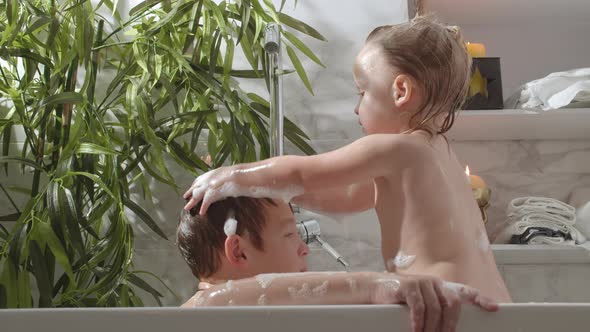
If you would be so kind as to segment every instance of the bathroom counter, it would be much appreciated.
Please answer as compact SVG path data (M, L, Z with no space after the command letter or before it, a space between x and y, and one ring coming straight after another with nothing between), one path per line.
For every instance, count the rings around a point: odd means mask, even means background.
M590 108L580 108L576 109L563 109L546 111L506 109L500 110L465 110L460 112L453 127L449 133L449 137L454 140L461 141L498 140L590 140L590 130L587 126L590 122Z

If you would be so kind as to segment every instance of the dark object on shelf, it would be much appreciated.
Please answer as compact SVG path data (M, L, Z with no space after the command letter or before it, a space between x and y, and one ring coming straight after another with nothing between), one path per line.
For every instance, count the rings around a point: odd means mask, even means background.
M481 58L473 58L472 69L472 73L468 97L464 109L471 110L494 109L503 109L503 101L501 75L500 58L496 57L483 57Z

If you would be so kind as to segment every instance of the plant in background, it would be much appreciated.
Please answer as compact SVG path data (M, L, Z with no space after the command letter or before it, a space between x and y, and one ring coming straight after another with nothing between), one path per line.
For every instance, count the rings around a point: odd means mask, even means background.
M268 103L265 98L242 90L235 78L268 79L268 70L262 48L263 29L268 22L276 22L316 38L325 40L314 28L278 11L269 0L222 1L148 0L131 9L128 19L121 19L112 0L102 0L97 6L86 0L6 0L0 4L0 129L2 134L1 179L10 177L8 163L18 164L23 181L30 182L30 187L10 186L1 180L0 188L16 212L0 218L0 307L101 306L142 306L137 288L150 292L158 302L161 295L144 279L152 273L133 269L134 232L124 212L127 208L157 234L167 238L151 216L130 198L129 186L136 184L142 188L146 197L152 197L146 180L150 177L177 188L168 168L177 164L196 175L210 168L195 154L196 144L204 139L214 168L226 163L248 162L268 157ZM311 92L311 86L294 48L321 65L319 58L292 33L284 31L287 52L298 75ZM305 153L313 153L306 135L288 119L285 124L286 137ZM250 69L235 69L233 63L234 53L240 47L251 65ZM21 148L11 148L11 139L16 129L25 133ZM100 88L108 68L114 73L105 90ZM17 205L14 194L27 194L25 207ZM112 24L98 12L101 7L114 14Z

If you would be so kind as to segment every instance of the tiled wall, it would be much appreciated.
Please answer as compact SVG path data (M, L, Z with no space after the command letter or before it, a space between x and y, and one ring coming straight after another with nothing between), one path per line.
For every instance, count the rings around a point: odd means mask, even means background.
M405 1L375 0L357 1L327 2L299 0L295 15L315 27L328 38L328 43L305 39L328 67L323 69L304 59L312 85L316 88L312 97L294 75L286 78L284 84L286 114L309 134L318 152L326 152L342 146L362 136L354 110L357 98L351 72L354 57L360 48L366 36L374 26L404 21L407 17ZM574 188L590 185L590 142L562 141L498 141L494 142L452 142L453 146L462 162L469 165L473 173L482 176L493 190L488 231L492 236L502 227L505 205L512 198L525 195L543 195L566 201ZM165 242L137 223L137 240L134 260L137 268L151 271L162 278L178 294L179 299L174 298L164 287L157 287L165 296L164 305L176 305L190 297L194 291L195 281L180 256L173 242L178 213L183 204L180 194L154 183L154 202L143 202L171 240ZM346 257L354 270L384 270L379 247L379 228L374 212L334 219L304 213L297 217L303 219L313 217L321 219L322 231L326 240ZM590 301L590 296L576 294L575 287L567 282L568 278L588 274L588 266L559 266L541 269L536 266L502 266L507 283L513 292L524 289L515 299L520 301L573 300ZM341 270L340 266L325 252L312 246L309 262L311 270ZM181 187L187 187L193 179L182 171L173 173ZM13 182L26 183L31 180L26 176L21 178L7 177L2 172L0 179L3 183ZM0 192L0 215L11 212L11 206ZM572 292L552 291L559 286ZM572 297L563 299L564 295L572 293ZM288 145L287 151L294 151Z

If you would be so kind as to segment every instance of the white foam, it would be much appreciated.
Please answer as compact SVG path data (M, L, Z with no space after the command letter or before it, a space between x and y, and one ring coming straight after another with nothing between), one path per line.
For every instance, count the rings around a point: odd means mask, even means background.
M228 280L226 283L226 288L229 292L230 291L234 288L233 286L233 282L232 280Z
M258 306L259 305L266 305L267 303L267 299L265 294L261 294L257 301Z
M356 280L353 278L348 278L344 279L346 280L349 286L352 293L355 293L357 289Z
M196 293L194 297L194 307L200 306L204 304L205 300L201 291L200 291Z
M308 275L318 275L316 274L325 275L331 275L343 273L347 273L344 271L323 271L321 272L304 272L282 273L274 273L260 274L255 276L255 278L258 282L261 288L265 289L269 287L274 279L279 278L284 278L301 276Z
M487 252L489 249L490 244L487 235L484 231L481 231L480 233L480 237L478 243L479 247L483 252Z
M312 292L313 296L317 297L324 296L327 292L329 283L326 279L323 283L316 287L312 289Z
M265 289L270 286L270 285L274 279L278 274L260 274L255 277L261 287L261 288Z
M394 258L387 261L386 266L389 271L394 271L396 268L403 269L407 268L415 261L416 257L415 255L408 255L401 251L400 250Z
M376 280L377 283L383 286L387 291L391 291L395 292L399 290L400 286L400 282L398 279L390 278L381 278Z
M238 223L236 219L232 217L231 217L227 219L224 224L224 232L228 237L236 234L237 227L237 223Z
M297 287L293 286L288 287L288 291L292 298L298 300L305 299L311 297L312 293L311 289L307 283L303 283L300 289L297 289Z
M445 281L443 281L443 287L444 287L448 290L452 291L458 294L461 292L465 290L465 285L460 283L451 282Z

